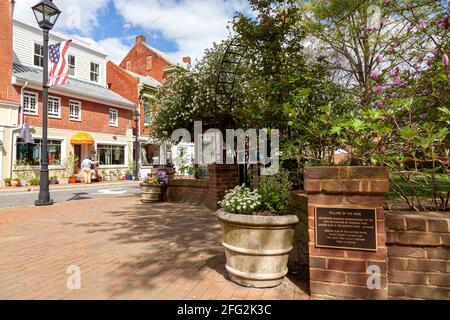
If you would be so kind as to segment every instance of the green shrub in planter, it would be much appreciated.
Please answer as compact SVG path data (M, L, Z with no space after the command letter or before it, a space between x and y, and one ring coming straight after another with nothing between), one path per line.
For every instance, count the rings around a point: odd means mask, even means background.
M262 209L266 210L278 215L282 215L286 213L288 206L288 201L290 192L289 181L289 177L287 171L280 171L279 173L273 176L263 176L258 179L255 183L259 193L261 195Z
M38 178L33 178L29 180L29 184L32 186L38 186L40 183L40 179Z

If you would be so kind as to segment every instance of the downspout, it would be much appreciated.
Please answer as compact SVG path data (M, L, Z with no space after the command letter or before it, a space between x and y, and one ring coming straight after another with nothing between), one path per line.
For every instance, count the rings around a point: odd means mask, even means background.
M21 93L19 109L19 123L18 127L12 129L11 132L10 142L11 150L10 159L8 169L9 176L12 178L12 169L14 160L13 157L13 153L14 155L13 149L15 148L14 143L14 132L20 130L22 127L24 122L23 119L24 115L23 108L23 93L27 86L28 86L28 82L27 80L21 88Z
M21 128L24 122L23 101L23 96L24 91L28 85L28 81L26 81L24 85L21 88L21 96L19 110L20 110L19 119L19 125Z

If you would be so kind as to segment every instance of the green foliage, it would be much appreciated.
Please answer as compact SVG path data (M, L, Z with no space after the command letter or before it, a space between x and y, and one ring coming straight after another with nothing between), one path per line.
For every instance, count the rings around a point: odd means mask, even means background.
M28 179L30 180L28 181L31 186L38 186L40 183L40 179L38 178L30 178L32 179ZM50 180L52 180L51 178Z
M285 214L288 206L288 202L290 190L289 186L288 173L285 171L280 171L277 175L271 176L264 176L260 177L255 181L256 187L258 191L261 196L262 208L263 210L267 210L273 213L278 215Z
M9 184L11 183L12 179L10 178L5 178L4 181L4 183Z

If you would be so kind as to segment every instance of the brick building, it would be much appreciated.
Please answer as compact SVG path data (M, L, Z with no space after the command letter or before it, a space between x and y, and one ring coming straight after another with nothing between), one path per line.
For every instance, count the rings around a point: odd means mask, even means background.
M165 54L149 45L143 35L136 36L136 42L119 65L109 61L107 65L107 82L110 89L129 100L134 102L139 105L141 117L137 130L139 138L141 154L140 158L141 176L147 176L151 171L152 167L171 161L172 156L177 154L179 148L183 148L187 150L191 150L192 146L179 146L176 148L170 145L163 144L150 138L151 128L151 116L150 103L154 102L154 95L158 87L167 80L168 76L173 72L178 69L186 70L191 61L189 57L183 58L183 62L179 63Z
M48 108L49 114L48 124L50 176L65 176L72 170L67 163L71 153L80 159L91 156L100 161L100 171L106 177L119 176L132 165L133 135L133 112L136 108L136 101L129 100L109 89L106 82L107 55L84 41L56 32L50 32L50 44L70 39L69 60L70 75L68 84L50 87ZM39 170L42 114L42 30L35 24L13 18L14 1L2 0L0 4L0 95L0 170L1 178L10 177L22 177L35 174ZM20 137L21 127L25 123L29 124L35 144L25 144Z

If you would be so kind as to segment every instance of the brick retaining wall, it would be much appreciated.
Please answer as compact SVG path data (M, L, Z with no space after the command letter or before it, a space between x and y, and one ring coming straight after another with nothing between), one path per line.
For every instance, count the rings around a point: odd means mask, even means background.
M208 186L209 182L207 179L203 180L195 179L170 179L168 189L168 202L184 202L198 204L208 205L209 188Z
M450 299L450 213L429 213L391 212L386 216L387 236L388 276L388 296L392 299Z

